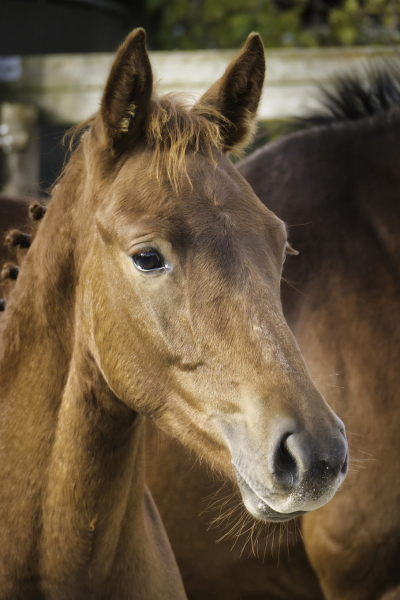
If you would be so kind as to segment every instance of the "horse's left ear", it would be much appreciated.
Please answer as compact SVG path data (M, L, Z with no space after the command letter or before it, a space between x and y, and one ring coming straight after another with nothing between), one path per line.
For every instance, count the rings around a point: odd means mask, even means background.
M114 148L126 138L129 132L129 138L139 131L152 93L153 80L150 62L146 47L146 35L143 29L139 28L130 33L119 50L113 64L104 90L99 113L107 140L109 145Z
M248 38L243 48L237 57L227 68L222 78L215 83L198 101L197 106L209 105L217 110L225 120L220 123L222 137L225 151L230 151L236 147L246 145L254 130L254 122L262 91L265 74L265 59L263 43L258 33L251 33Z

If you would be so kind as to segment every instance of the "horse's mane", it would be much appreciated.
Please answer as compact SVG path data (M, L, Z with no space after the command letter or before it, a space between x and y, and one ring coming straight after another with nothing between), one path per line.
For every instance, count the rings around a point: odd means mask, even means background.
M389 113L394 107L400 107L400 63L395 61L388 61L378 66L369 65L363 73L353 73L337 76L335 80L333 89L321 88L322 96L321 100L322 108L305 117L294 119L292 131L315 126L327 126L344 122L355 121L366 118Z

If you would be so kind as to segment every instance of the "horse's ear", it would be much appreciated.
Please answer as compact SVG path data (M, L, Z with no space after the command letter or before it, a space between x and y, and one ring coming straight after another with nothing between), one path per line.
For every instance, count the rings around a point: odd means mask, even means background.
M254 130L254 122L262 91L265 74L265 57L263 43L258 33L251 33L248 38L243 48L237 57L227 68L222 78L215 83L198 101L198 105L209 105L220 113L225 120L220 123L225 152L229 151L238 146L242 146L248 142Z
M119 50L110 71L101 102L100 115L108 142L113 148L129 135L129 138L139 131L144 116L152 93L153 80L150 62L146 47L146 35L143 29L139 28L131 32Z

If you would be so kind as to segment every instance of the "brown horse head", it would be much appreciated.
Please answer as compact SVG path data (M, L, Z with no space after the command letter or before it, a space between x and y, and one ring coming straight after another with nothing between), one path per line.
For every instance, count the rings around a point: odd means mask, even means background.
M264 52L259 36L250 36L242 52L220 80L188 111L174 96L158 99L152 96L152 72L146 51L144 32L137 30L130 36L118 54L105 89L100 111L82 144L82 194L78 212L80 223L91 223L79 239L80 277L85 283L78 296L78 312L85 343L114 394L132 408L145 415L227 473L235 473L249 510L261 518L284 519L319 506L329 500L347 473L347 450L343 424L335 417L311 381L295 341L282 316L279 287L287 240L285 225L262 205L224 155L247 139L258 104L264 77Z
M59 307L61 280L47 273L53 287L44 310L58 310L70 324L71 351L75 365L90 363L104 380L114 401L147 417L231 477L236 477L246 505L252 514L264 520L284 520L321 506L333 496L347 472L347 447L343 424L332 412L312 382L297 345L283 317L280 298L281 267L288 248L286 226L262 204L225 155L245 143L251 132L264 80L264 50L259 36L254 33L221 79L191 108L178 96L157 97L153 91L153 80L143 30L137 29L128 38L119 51L106 85L99 112L92 120L59 183L26 261L49 271L48 249L57 232L66 245L58 254L65 263L63 279L69 286ZM23 285L25 268L17 285Z

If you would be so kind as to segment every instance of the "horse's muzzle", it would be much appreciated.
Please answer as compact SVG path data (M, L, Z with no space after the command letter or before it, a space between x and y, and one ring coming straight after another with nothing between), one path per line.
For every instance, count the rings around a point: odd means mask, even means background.
M345 478L348 470L348 448L343 425L339 419L340 427L326 436L322 443L317 443L307 431L291 433L287 431L270 451L268 475L263 479L261 465L257 462L246 460L246 452L241 454L240 458L236 463L234 455L232 461L243 500L250 513L260 519L274 522L287 520L309 512L327 503L333 496Z

